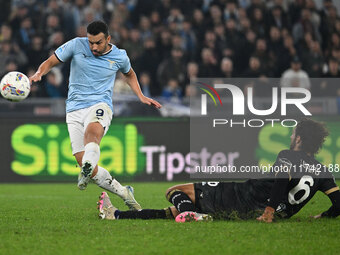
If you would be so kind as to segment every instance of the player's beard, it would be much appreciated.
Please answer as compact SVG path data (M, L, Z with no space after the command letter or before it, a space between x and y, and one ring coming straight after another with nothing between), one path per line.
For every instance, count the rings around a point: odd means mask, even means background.
M103 52L96 51L92 51L92 52L95 56L99 56L103 55Z
M107 43L104 49L105 50L99 51L93 51L92 49L92 53L96 56L101 56L109 50L109 48L108 50L109 44Z

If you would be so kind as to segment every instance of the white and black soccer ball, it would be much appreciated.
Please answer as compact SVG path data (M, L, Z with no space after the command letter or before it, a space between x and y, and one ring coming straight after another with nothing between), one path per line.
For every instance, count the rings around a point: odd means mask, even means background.
M28 77L24 74L20 72L14 71L6 74L2 79L0 84L1 94L4 98L10 101L17 102L24 100L29 95L30 91L30 83Z

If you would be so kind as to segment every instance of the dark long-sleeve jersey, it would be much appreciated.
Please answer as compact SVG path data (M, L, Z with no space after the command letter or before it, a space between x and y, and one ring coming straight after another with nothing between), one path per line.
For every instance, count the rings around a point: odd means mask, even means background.
M262 212L266 206L272 206L276 211L276 215L283 218L288 218L297 213L314 195L317 191L321 191L328 195L332 202L331 208L323 213L323 216L334 217L340 215L340 192L329 169L313 158L301 151L285 150L279 153L276 161L266 179L253 179L243 182L229 182L199 183L195 184L196 203L200 212L223 214L228 218L228 215L237 212L245 218L253 218L256 213Z
M317 191L321 191L328 195L332 202L331 208L327 211L323 213L323 216L335 217L340 215L340 195L339 188L336 184L332 175L328 168L312 157L301 151L285 150L280 152L273 167L273 173L275 173L275 180L271 189L270 198L268 205L274 208L279 216L286 218L288 218L297 213L314 195Z

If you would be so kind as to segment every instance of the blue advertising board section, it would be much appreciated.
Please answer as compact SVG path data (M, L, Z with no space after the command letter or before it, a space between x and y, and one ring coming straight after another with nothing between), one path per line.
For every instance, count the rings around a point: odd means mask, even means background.
M190 171L194 165L210 165L224 157L226 164L234 165L238 167L242 165L255 165L273 163L278 152L289 147L291 130L280 127L242 128L227 129L224 137L220 137L219 143L229 143L227 151L218 151L204 146L204 140L209 138L209 134L202 133L202 147L197 151L190 151L190 122L188 118L119 118L114 120L108 132L101 142L101 156L99 164L110 171L112 175L123 181L197 181L190 179ZM0 150L1 174L0 182L43 182L76 181L80 170L72 154L66 125L63 118L45 119L31 120L2 119L0 123L0 140L2 145ZM340 160L340 126L337 118L327 118L326 123L332 133L317 158L325 164L332 166L335 172ZM250 137L245 142L244 137Z

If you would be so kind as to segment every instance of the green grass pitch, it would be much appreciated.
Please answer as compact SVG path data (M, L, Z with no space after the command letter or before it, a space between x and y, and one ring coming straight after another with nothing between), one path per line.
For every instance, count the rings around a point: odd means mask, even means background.
M140 254L340 254L340 223L339 219L329 219L311 220L308 216L317 214L329 208L330 202L328 198L319 192L307 206L294 217L288 220L276 222L272 224L259 223L254 220L249 220L178 223L168 220L123 220L113 221L99 220L97 216L96 202L101 191L95 184L90 185L86 191L78 191L75 184L0 184L0 254ZM163 208L171 205L165 200L164 191L173 183L133 183L136 198L144 208ZM111 196L113 203L122 210L126 209L119 197Z

